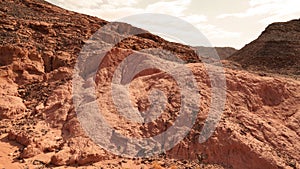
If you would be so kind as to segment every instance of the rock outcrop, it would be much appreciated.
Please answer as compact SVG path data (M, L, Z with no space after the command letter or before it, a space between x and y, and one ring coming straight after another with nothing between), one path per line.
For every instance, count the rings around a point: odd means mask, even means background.
M278 23L274 23L268 26L258 38L249 44L244 47L228 59L239 63L244 68L250 70L267 72L286 75L294 76L299 77L300 63L300 19L287 22Z
M113 46L113 41L128 33L142 30L123 23L115 23L116 30L107 34L102 34L100 44L113 47L106 55L96 71L95 86L87 80L83 85L86 89L96 89L97 101L106 119L116 130L125 135L138 138L152 136L161 132L172 125L180 107L180 89L172 76L162 71L154 69L147 70L134 77L129 86L132 105L142 112L151 106L148 97L152 89L158 89L168 96L166 109L160 118L150 123L144 124L129 122L125 119L120 117L111 97L111 85L114 71L122 61L129 55L145 49L156 48L168 51L187 63L169 60L155 52L146 55L162 58L175 65L186 65L194 75L201 95L200 108L195 124L185 139L172 149L155 157L131 159L119 157L103 149L88 137L78 120L74 105L74 98L72 94L74 66L79 53L85 44L93 43L93 39L89 39L98 29L108 24L105 20L65 10L40 0L1 0L0 5L0 46L0 167L13 168L26 168L65 166L72 167L83 165L89 167L118 168L198 168L258 168L299 168L300 155L299 151L300 86L300 82L292 79L267 77L261 77L244 71L225 69L225 73L227 84L226 92L227 98L224 113L212 137L206 142L202 144L198 143L199 134L210 109L211 93L211 86L206 69L192 48L181 44L168 42L161 38L146 31L141 34L127 38ZM87 75L92 74L95 63L91 62L85 73Z

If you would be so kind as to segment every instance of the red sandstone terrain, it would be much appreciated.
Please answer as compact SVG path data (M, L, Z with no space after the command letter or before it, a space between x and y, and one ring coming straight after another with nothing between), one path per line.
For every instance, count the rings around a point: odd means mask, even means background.
M0 168L120 168L152 168L156 169L165 168L201 168L222 169L226 168L245 169L267 169L288 168L295 169L300 168L300 129L299 125L300 117L300 82L288 76L297 74L299 70L299 58L296 52L300 49L296 42L299 32L297 32L297 20L269 27L260 37L266 37L269 42L261 41L251 43L258 46L264 43L260 53L267 53L275 62L255 62L257 57L261 58L254 46L252 51L246 47L229 57L238 64L251 66L255 63L255 68L266 67L276 73L279 70L287 73L287 77L276 76L272 77L255 75L245 70L225 68L226 84L226 102L224 112L213 135L206 142L199 144L198 138L210 108L211 94L211 86L205 66L201 62L193 48L181 44L169 42L148 32L127 38L112 48L101 63L97 71L96 86L97 100L107 121L123 134L133 137L147 137L162 132L162 125L170 126L176 116L180 103L180 96L178 92L178 86L172 77L165 72L157 70L150 70L143 72L134 78L130 83L131 102L140 110L145 110L151 105L147 97L152 89L158 89L164 92L168 96L172 95L168 101L164 115L161 119L146 125L130 123L119 116L111 98L111 90L110 85L113 71L117 68L118 64L130 54L137 52L143 49L156 48L167 50L179 58L187 62L186 66L193 72L201 95L200 110L197 116L196 122L187 136L175 147L163 154L149 158L125 158L117 156L103 149L92 141L83 130L78 120L73 103L72 86L73 71L77 57L82 48L96 31L108 23L101 19L65 10L40 0L0 0L0 7L0 108ZM120 32L125 33L140 29L119 22L115 27L118 31L103 35L103 44L110 44L116 38L121 37ZM296 39L292 42L280 41L275 37L292 37ZM284 57L293 61L288 63L275 58ZM290 55L282 55L276 49L286 50ZM84 85L87 89L92 86L87 81ZM180 64L171 60L172 64ZM253 56L253 62L248 59ZM290 63L292 68L286 68Z
M280 23L274 23L268 26L258 38L252 42L248 44L230 57L227 59L234 61L238 63L245 69L255 71L260 71L269 73L285 75L292 76L299 78L300 72L300 53L299 49L300 41L300 19L287 22Z

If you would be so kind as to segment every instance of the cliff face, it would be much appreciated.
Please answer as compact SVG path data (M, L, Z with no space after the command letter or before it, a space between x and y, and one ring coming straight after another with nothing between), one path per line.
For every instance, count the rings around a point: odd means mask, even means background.
M300 63L300 20L292 20L292 21L281 23L274 23L268 26L262 34L255 40L237 52L232 56L229 59L237 62L241 64L241 66L247 69L258 71L263 71L288 75L293 75L299 77Z
M89 37L100 28L109 23L100 19L64 10L42 1L36 0L25 0L13 1L1 0L0 5L0 39L0 149L0 167L11 168L67 166L87 165L89 167L122 168L177 168L252 168L299 168L300 155L299 150L300 86L299 81L282 78L262 77L251 74L245 71L226 69L227 86L226 91L227 100L222 118L216 130L211 138L203 144L198 143L199 134L210 109L211 93L211 86L206 69L202 63L192 63L186 64L194 74L201 96L200 110L195 124L187 137L164 155L158 157L142 159L130 159L118 157L96 145L84 132L79 122L73 105L72 84L73 69L78 55L84 44L90 43ZM180 90L178 85L171 76L165 72L157 70L148 70L135 77L130 83L131 101L137 109L143 111L150 107L148 96L152 89L159 89L168 96L168 102L163 116L148 124L140 124L129 122L125 119L120 117L111 97L111 83L113 73L121 62L130 54L143 49L153 48L166 49L186 62L199 62L194 50L181 44L168 42L161 38L144 31L143 34L125 39L109 51L97 70L96 88L87 81L82 82L86 90L96 89L98 103L107 121L122 134L132 137L148 137L159 133L166 129L160 126L170 126L177 116L180 105ZM107 34L103 34L101 43L110 45L114 40L122 36L120 32L127 33L137 29L127 24L120 23L115 25L118 31ZM171 61L170 64L181 65L181 63ZM160 56L158 52L151 55Z

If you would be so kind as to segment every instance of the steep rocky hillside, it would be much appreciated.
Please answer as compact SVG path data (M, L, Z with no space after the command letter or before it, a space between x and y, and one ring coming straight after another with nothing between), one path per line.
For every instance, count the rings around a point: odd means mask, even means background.
M277 73L287 75L295 76L299 77L300 73L300 19L287 22L278 23L274 23L268 26L258 38L237 52L232 56L228 59L238 62L242 67L250 70L259 71L263 71L273 73Z
M113 23L113 30L108 33L102 33L96 44L112 47L96 70L95 87L89 80L92 76L94 63L90 63L91 67L87 67L85 74L86 81L72 81L76 59L84 44L93 44L95 39L88 39L98 30L109 23L104 20L64 10L41 0L1 0L0 5L0 46L0 168L25 168L66 167L75 168L80 165L84 168L212 168L218 169L229 168L259 169L263 167L267 169L280 168L299 168L300 155L299 150L300 130L299 126L300 114L300 82L292 79L265 77L260 77L245 71L225 69L227 88L219 88L226 91L227 98L224 112L215 132L211 138L201 145L198 141L200 132L209 111L212 98L211 91L211 85L206 68L202 63L190 63L199 61L195 51L191 48L177 43L168 42L161 38L124 23ZM172 125L178 114L181 99L178 85L171 76L165 72L151 69L142 72L131 81L129 85L132 105L143 112L150 107L149 94L154 89L158 89L166 94L168 102L162 116L158 119L146 124L129 122L118 114L111 96L111 85L114 72L118 66L128 55L136 53L143 54L140 50L150 48L165 49L184 61L188 62L187 66L195 76L195 80L201 97L199 101L200 109L195 124L185 139L169 151L150 158L138 158L132 159L119 157L101 148L87 136L79 122L74 106L73 83L80 83L86 92L86 98L92 98L90 90L96 89L96 100L106 120L118 131L127 136L140 138L156 135ZM161 53L153 52L146 55L166 61L170 65L180 66L184 63L166 59ZM127 38L113 46L116 40L136 31L144 33ZM88 106L92 103L87 100L81 106Z

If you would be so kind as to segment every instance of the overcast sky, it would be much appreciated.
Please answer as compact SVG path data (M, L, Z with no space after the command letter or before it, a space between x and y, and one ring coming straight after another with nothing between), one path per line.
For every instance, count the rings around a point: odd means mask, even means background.
M268 24L275 22L287 21L293 19L300 19L300 0L159 0L95 0L46 0L49 2L64 8L70 10L95 16L110 21L114 21L127 16L144 13L155 13L166 14L174 16L184 20L192 24L206 36L213 46L227 46L234 47L238 49L250 42L258 37ZM169 27L168 23L166 23L163 27ZM178 29L178 31L187 31L182 29ZM190 44L195 46L199 44Z

